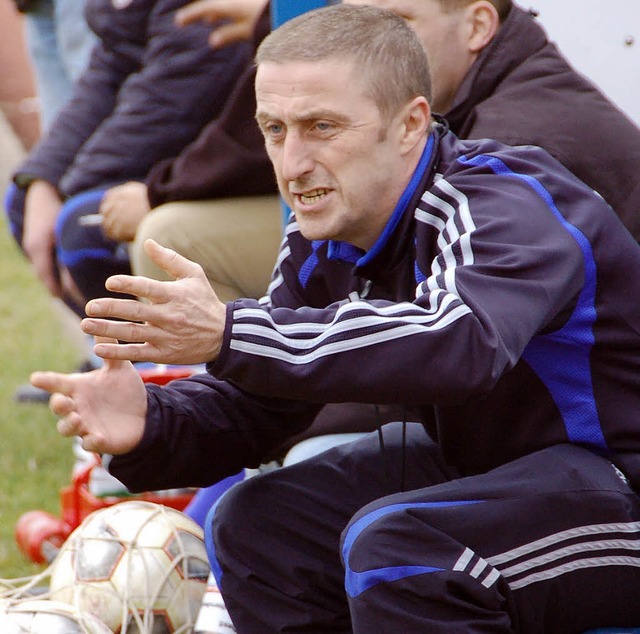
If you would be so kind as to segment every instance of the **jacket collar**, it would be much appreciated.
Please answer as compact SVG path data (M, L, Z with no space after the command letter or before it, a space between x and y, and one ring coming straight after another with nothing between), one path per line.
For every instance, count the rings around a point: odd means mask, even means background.
M409 234L405 231L401 231L400 227L413 221L413 212L422 193L427 188L426 182L430 180L437 154L440 139L447 130L447 125L438 122L429 136L421 157L409 183L398 201L394 210L377 240L369 251L364 251L348 243L339 241L328 241L327 255L329 259L345 261L355 266L360 274L367 276L371 269L376 269L375 262L383 261L387 267L406 254L406 247L403 240L396 237Z
M548 44L548 39L543 29L530 13L514 5L493 40L481 53L469 70L456 94L452 107L445 115L453 132L465 138L463 128L468 121L475 106L491 96L502 81L535 53Z

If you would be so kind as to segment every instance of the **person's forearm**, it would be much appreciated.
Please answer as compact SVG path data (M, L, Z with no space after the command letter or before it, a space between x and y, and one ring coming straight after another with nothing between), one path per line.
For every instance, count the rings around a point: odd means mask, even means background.
M202 374L183 380L175 381L164 388L148 384L148 406L146 430L141 443L129 454L113 457L108 469L133 492L178 487L207 486L246 467L257 467L262 461L271 457L276 448L281 446L286 439L300 432L310 425L319 407L304 403L275 399L257 399L243 393L230 383L217 380L209 374Z

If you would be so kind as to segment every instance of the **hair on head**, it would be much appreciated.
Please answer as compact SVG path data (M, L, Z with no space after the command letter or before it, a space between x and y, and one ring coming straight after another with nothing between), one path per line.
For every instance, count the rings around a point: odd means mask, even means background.
M310 11L288 21L268 35L261 44L256 54L256 63L322 62L331 59L353 63L359 77L365 81L368 92L385 117L391 117L406 103L417 96L425 96L431 102L431 84L426 54L418 38L404 20L387 10L365 5L337 4Z

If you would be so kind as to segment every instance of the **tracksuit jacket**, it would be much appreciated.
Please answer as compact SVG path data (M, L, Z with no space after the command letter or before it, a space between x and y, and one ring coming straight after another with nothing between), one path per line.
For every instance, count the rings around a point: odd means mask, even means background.
M36 178L45 180L57 187L63 199L88 190L134 180L143 180L152 166L162 159L177 156L222 109L234 84L246 66L250 53L248 44L233 45L216 51L206 43L211 26L203 23L182 27L174 25L175 12L188 0L132 0L125 2L106 0L88 0L86 11L87 22L99 39L93 50L87 70L81 75L70 101L62 110L48 133L31 152L14 176L17 186L25 187Z
M228 304L222 351L206 373L162 387L148 386L147 425L139 447L113 459L109 469L133 491L185 485L203 485L262 461L272 448L309 425L322 403L347 401L403 405L412 419L421 421L440 446L447 461L465 474L478 474L542 448L572 442L609 456L637 487L640 483L640 248L605 201L542 150L531 146L512 148L490 140L463 141L440 125L432 132L416 171L377 242L365 253L344 242L305 240L294 218L289 223L267 298L261 302L243 299Z

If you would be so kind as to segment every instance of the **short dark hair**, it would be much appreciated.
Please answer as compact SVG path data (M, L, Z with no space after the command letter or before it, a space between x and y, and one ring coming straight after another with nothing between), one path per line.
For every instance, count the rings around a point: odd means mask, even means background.
M423 96L431 102L431 82L426 55L419 39L403 19L389 11L371 6L339 4L309 11L288 21L268 35L261 44L256 54L256 63L321 62L330 59L352 61L367 83L367 91L379 108L384 119L390 120L405 103L418 96Z

